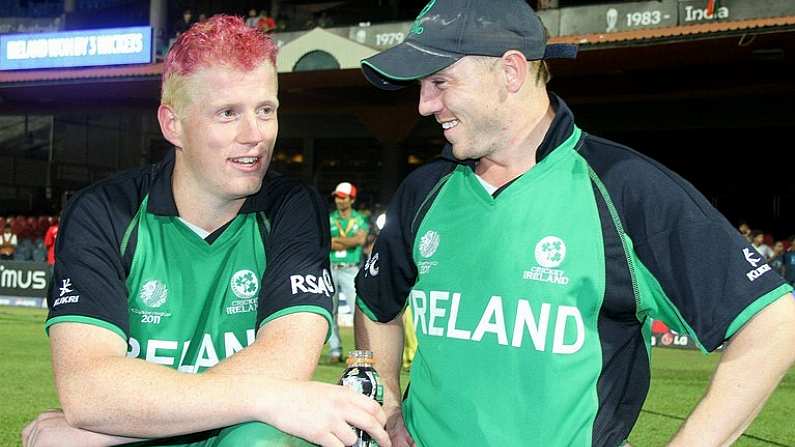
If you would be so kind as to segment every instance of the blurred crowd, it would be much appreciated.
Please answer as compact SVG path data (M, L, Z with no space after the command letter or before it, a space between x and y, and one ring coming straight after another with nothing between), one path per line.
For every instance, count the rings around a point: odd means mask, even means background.
M52 264L54 260L53 256L55 240L57 236L58 220L56 216L43 215L39 216L19 216L0 217L0 228L2 232L0 236L0 260L48 262Z
M301 18L290 19L284 14L274 17L265 9L258 10L252 7L246 14L238 14L246 17L246 25L252 28L258 28L267 33L311 29L316 27L325 28L334 26L334 19L325 11L321 11ZM206 21L208 16L205 12L201 12L197 15L190 9L185 9L180 19L173 26L172 38L176 38L183 32L189 28L193 23Z
M749 224L745 222L741 222L738 226L738 230L772 268L786 279L791 284L795 284L795 234L783 240L775 240L772 235L762 230L756 229L752 229Z

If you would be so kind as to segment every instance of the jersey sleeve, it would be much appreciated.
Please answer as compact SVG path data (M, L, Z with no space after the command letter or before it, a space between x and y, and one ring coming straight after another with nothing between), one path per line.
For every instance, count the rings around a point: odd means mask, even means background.
M76 322L96 325L113 331L126 340L129 334L127 302L126 275L120 251L120 242L127 223L115 208L121 205L108 200L103 189L92 188L74 197L64 212L55 246L57 262L54 267L52 283L48 296L49 315L45 326L48 330L52 325L62 322Z
M416 281L417 270L411 255L412 242L410 234L411 222L411 207L409 194L405 182L398 190L386 212L386 223L375 241L369 257L364 266L357 275L356 280L357 306L373 321L386 322L390 321L403 311L409 291Z
M630 177L635 181L625 187L621 197L628 234L637 256L636 271L641 288L651 300L641 299L641 311L664 321L680 332L689 333L705 351L712 351L728 339L760 310L792 289L714 207L690 184L674 173L651 161L640 160L626 168L634 170Z
M416 282L418 272L412 256L412 251L416 229L433 200L437 186L443 182L449 172L455 167L455 163L440 159L416 169L404 180L392 199L387 211L385 225L376 239L367 262L359 272L356 279L357 305L372 321L389 322L399 315L405 307L410 290Z
M270 229L266 243L266 268L263 280L263 287L259 302L257 328L283 315L299 312L317 313L331 323L332 297L334 293L333 283L329 269L330 232L326 207L317 193L305 186L294 183L289 187L273 186L275 193L281 196L267 213Z

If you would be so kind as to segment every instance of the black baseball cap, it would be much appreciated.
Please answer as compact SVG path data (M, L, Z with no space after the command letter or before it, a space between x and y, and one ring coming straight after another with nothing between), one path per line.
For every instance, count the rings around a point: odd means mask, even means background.
M577 46L569 44L547 44L545 28L534 10L523 0L431 0L423 9L415 20L405 41L398 45L361 61L364 76L375 86L387 90L397 90L408 85L414 80L426 77L453 64L464 56L475 55L499 57L509 50L521 51L529 61L556 58L576 58Z

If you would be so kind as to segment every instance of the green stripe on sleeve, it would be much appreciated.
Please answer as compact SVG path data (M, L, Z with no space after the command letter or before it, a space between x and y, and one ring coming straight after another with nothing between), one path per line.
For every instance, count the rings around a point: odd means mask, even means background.
M49 334L49 328L56 324L65 322L87 324L107 329L119 335L123 340L127 341L128 337L120 327L112 323L106 321L91 317L75 315L67 315L65 316L60 316L49 319L45 324L45 331L48 336Z
M745 308L733 321L727 329L724 339L729 339L754 316L765 307L782 297L787 293L792 292L793 288L788 284L784 284L759 298Z
M372 321L379 322L379 319L375 316L374 312L370 309L361 297L357 296L356 303L357 307Z
M278 318L291 314L304 312L317 314L325 318L328 324L328 328L325 340L327 342L331 335L332 316L327 310L319 306L311 305L299 305L286 308L272 314L261 322L258 329L260 329L266 324Z

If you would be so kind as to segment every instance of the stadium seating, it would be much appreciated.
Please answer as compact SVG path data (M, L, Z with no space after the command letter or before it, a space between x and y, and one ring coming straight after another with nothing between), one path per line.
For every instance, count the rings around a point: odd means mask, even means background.
M47 230L53 221L57 221L57 217L46 215L40 215L38 216L16 216L0 217L0 228L3 228L6 222L11 222L12 230L18 237L18 246L14 256L14 260L21 261L31 261L46 262L46 249L43 244L43 238Z

